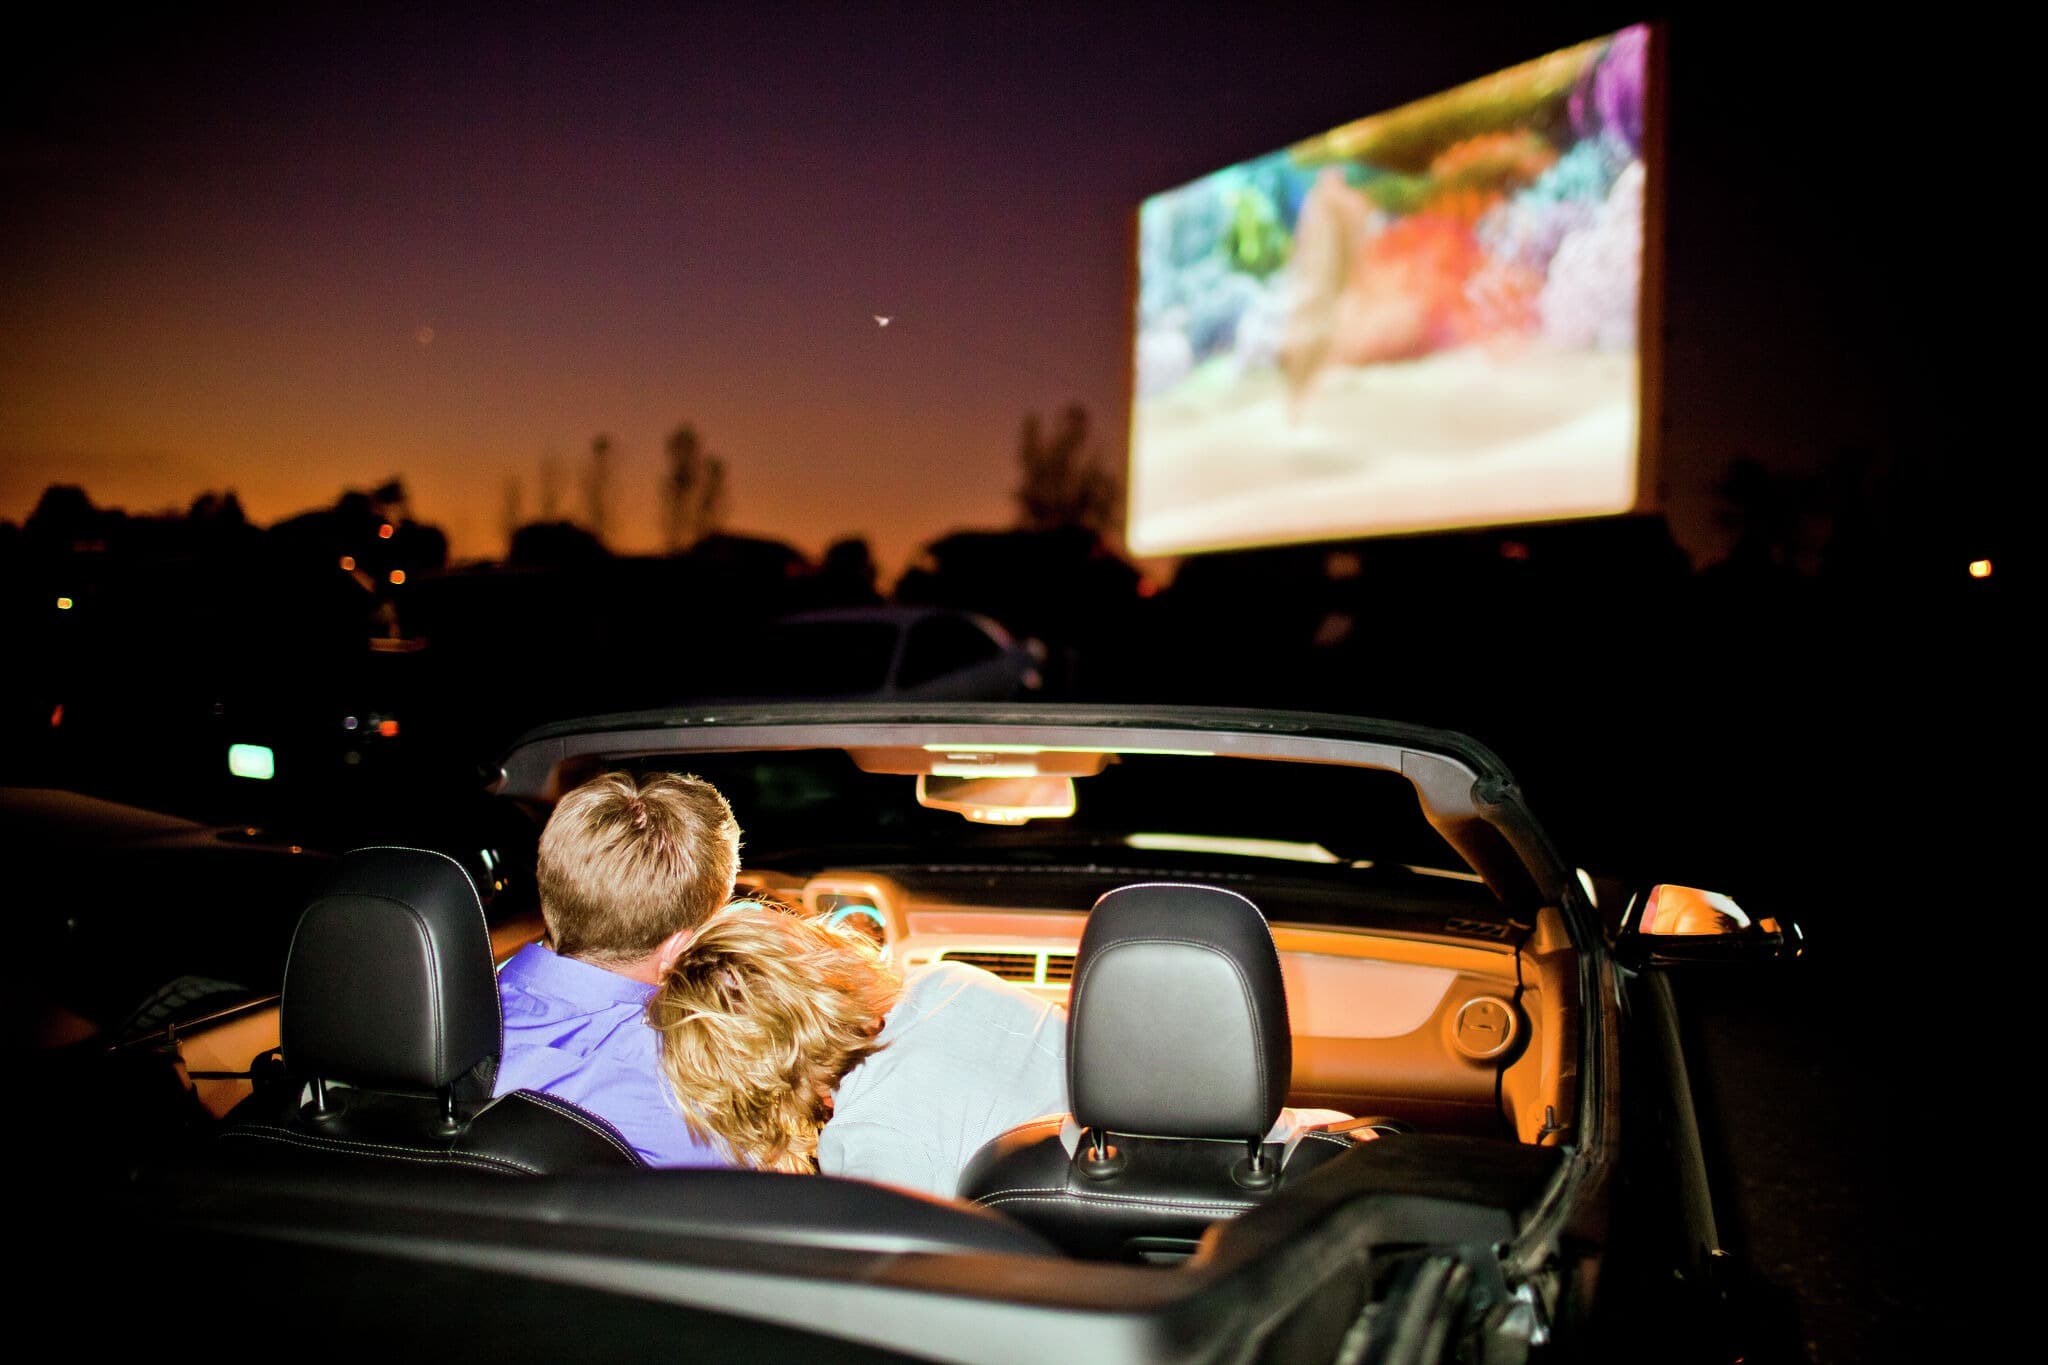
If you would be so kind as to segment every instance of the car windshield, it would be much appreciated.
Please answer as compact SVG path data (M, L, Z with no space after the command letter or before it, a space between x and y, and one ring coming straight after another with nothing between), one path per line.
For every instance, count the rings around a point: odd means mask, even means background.
M1387 916L1418 918L1413 928L1437 931L1450 918L1506 922L1489 892L1424 818L1410 783L1396 774L1345 766L1196 755L1126 754L1113 756L1099 773L1076 778L1074 814L1013 825L980 824L918 804L913 775L864 771L845 750L815 749L771 752L707 752L638 761L635 769L687 771L714 783L730 800L745 832L745 866L800 876L847 865L887 870L929 891L960 889L976 879L1001 886L1016 903L1085 908L1089 897L1119 880L1186 878L1260 883L1269 917L1328 924L1387 923Z

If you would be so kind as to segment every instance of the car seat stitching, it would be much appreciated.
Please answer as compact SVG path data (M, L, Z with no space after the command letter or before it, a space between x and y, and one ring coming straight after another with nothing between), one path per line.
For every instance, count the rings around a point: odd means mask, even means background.
M430 1149L382 1147L336 1139L313 1138L280 1130L242 1128L219 1134L221 1139L242 1138L280 1142L316 1150L340 1150L348 1154L414 1162L420 1164L448 1164L467 1165L503 1173L503 1167L510 1167L523 1173L537 1176L543 1174L540 1169L511 1159L456 1153L436 1153Z
M638 1164L645 1164L636 1151L623 1141L622 1136L605 1123L574 1105L542 1092L526 1089L509 1093L504 1099L521 1098L568 1118L600 1137Z
M1015 1203L1091 1203L1110 1208L1148 1208L1173 1212L1241 1213L1258 1207L1250 1203L1207 1203L1154 1198L1120 1197L1049 1192L1040 1196L1024 1195L977 1198L975 1203L992 1208L1000 1204Z

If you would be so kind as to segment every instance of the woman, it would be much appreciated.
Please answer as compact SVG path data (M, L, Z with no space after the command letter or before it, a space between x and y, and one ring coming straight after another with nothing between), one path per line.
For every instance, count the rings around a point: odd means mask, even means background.
M1067 1109L1064 1011L980 969L946 961L902 976L862 936L756 902L735 902L701 926L649 1002L649 1018L660 1035L663 1070L694 1133L725 1145L739 1165L866 1178L951 1197L962 1168L982 1144L1016 1124Z

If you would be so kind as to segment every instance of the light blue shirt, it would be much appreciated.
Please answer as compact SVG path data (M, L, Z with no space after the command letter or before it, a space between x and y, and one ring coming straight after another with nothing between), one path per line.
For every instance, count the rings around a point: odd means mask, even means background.
M876 1180L952 1198L964 1165L984 1143L1019 1123L1069 1109L1066 1079L1066 1013L1060 1007L976 967L942 961L907 977L903 995L888 1015L879 1039L884 1046L845 1075L836 1092L832 1116L819 1135L818 1160L824 1174Z
M494 1094L531 1088L573 1103L610 1122L649 1165L666 1168L732 1165L722 1149L700 1143L685 1125L676 1099L660 1068L658 1035L646 1018L646 1003L656 988L593 965L559 955L539 943L523 947L498 973L503 1023L503 1048Z

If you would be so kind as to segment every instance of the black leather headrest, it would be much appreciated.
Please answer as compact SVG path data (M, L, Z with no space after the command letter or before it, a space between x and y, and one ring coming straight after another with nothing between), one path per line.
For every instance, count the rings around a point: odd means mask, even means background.
M449 1085L500 1055L502 1030L489 934L478 893L464 869L445 854L380 846L347 853L302 914L290 947L280 1005L281 1047L293 1073L375 1088L430 1090Z
M1147 1136L1256 1139L1266 1134L1284 1104L1291 1073L1291 1042L1283 979L1269 929L1258 908L1239 894L1207 886L1158 883L1123 887L1101 896L1091 912L1077 954L1070 1010L1068 1067L1073 1116L1082 1127Z

